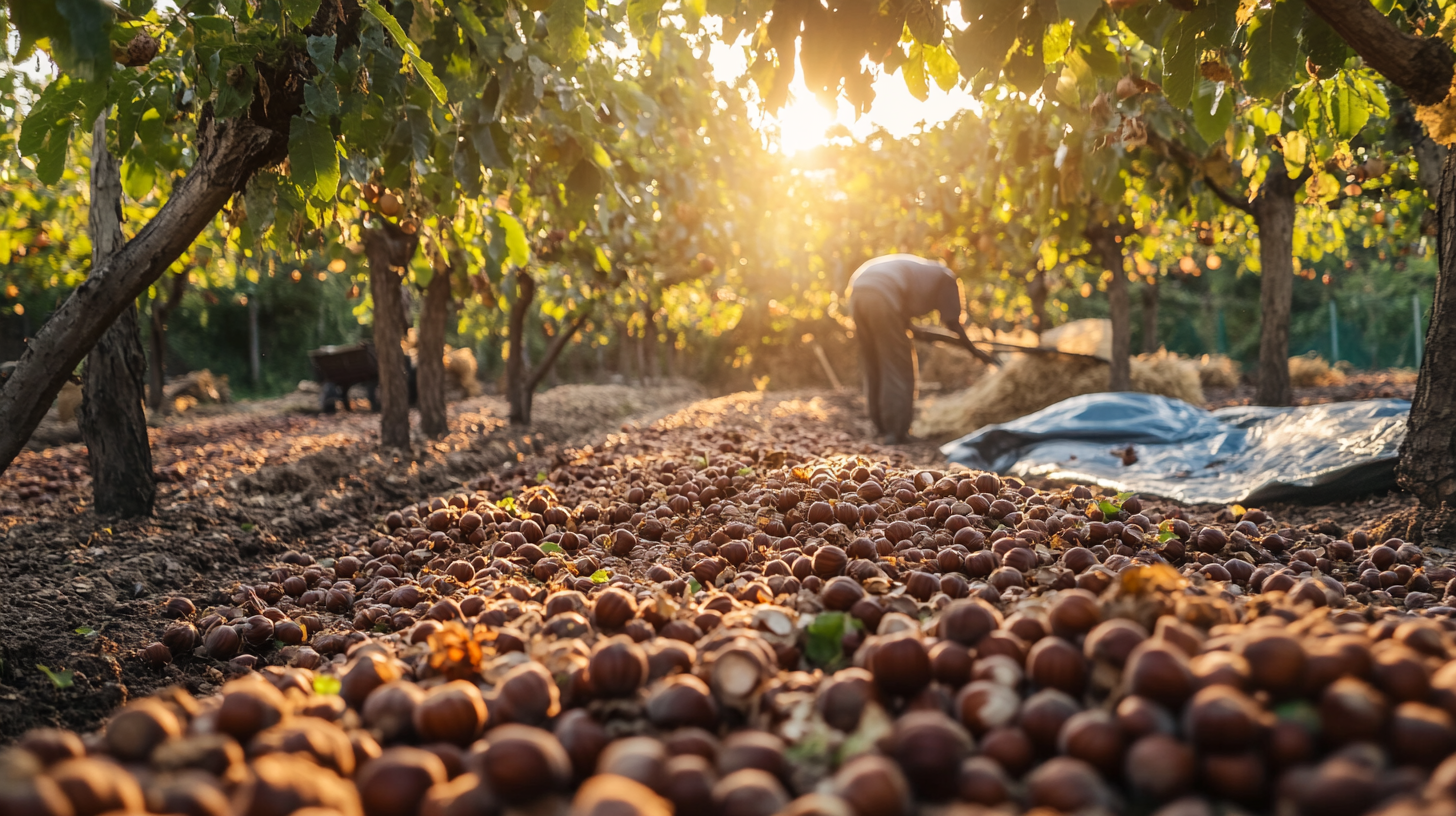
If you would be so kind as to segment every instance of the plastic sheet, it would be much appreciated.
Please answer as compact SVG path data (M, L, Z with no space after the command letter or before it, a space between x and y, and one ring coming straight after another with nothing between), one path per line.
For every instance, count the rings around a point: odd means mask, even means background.
M1395 487L1394 471L1410 405L1408 401L1391 399L1358 401L1291 408L1237 407L1208 411L1178 400L1149 394L1125 392L1092 394L1072 398L1011 422L987 426L940 448L952 462L1018 477L1036 476L1096 485L1194 503L1259 503L1271 501L1322 501ZM1120 453L1131 444L1136 460L1127 465Z

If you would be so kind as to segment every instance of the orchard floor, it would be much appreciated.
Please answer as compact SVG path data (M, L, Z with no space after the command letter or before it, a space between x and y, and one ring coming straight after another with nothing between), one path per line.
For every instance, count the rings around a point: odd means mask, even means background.
M725 430L759 461L799 450L800 455L859 455L897 466L936 466L941 457L930 443L889 449L872 443L860 396L851 391L751 392L708 399L693 385L669 384L640 389L621 386L564 386L538 396L529 434L506 424L504 401L484 396L450 406L450 435L436 442L417 439L412 455L385 455L377 450L377 417L366 413L314 416L246 410L153 428L151 440L160 481L154 518L123 522L98 518L90 509L85 449L77 444L25 452L0 479L0 626L0 745L34 726L55 725L83 732L95 729L119 704L175 684L197 695L212 692L235 670L227 663L187 654L158 669L140 659L138 649L157 639L168 621L161 611L166 599L181 594L202 608L227 603L238 585L260 583L289 549L324 557L375 531L386 512L468 486L498 495L526 486L591 446L617 462L688 439L702 427ZM1337 535L1346 530L1376 528L1383 519L1409 514L1415 502L1402 493L1325 505L1265 507L1283 525ZM1214 522L1224 507L1187 507L1190 522ZM1450 563L1450 550L1427 548L1430 561Z

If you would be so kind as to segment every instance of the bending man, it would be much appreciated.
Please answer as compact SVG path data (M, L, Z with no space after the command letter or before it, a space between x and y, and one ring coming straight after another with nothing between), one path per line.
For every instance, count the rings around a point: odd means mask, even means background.
M944 265L905 253L874 258L859 267L851 278L848 296L860 348L868 413L885 444L902 444L908 441L916 393L916 356L910 333L912 319L937 311L943 326L956 334L961 344L985 362L994 363L991 357L972 346L961 320L963 303L959 283L953 272Z

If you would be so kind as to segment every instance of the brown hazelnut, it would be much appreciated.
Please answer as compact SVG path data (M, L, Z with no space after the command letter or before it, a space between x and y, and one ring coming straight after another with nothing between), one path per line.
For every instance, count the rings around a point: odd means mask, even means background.
M1375 689L1363 681L1355 678L1341 678L1328 686L1320 700L1320 713L1323 739L1335 746L1374 739L1384 727L1388 710L1388 706L1383 696Z
M1239 654L1228 651L1215 651L1196 655L1189 661L1189 668L1193 676L1195 686L1200 689L1217 685L1227 686L1242 691L1247 690L1250 684L1252 671L1246 658Z
M1011 777L1019 777L1029 770L1036 758L1036 749L1025 732L1018 727L1010 726L991 730L980 738L980 754L993 760L1004 769Z
M428 790L420 804L419 816L493 816L501 811L500 803L478 775L471 773L463 773L443 784L437 784Z
M607 698L631 696L648 680L649 666L646 652L627 636L617 636L610 639L599 642L592 652L588 667L588 676L593 692L599 696Z
M945 801L956 793L958 770L962 760L971 752L972 740L961 725L938 711L916 711L898 718L882 749L898 763L918 798L925 801Z
M872 676L868 671L858 668L847 668L835 673L821 688L816 699L816 708L827 724L836 729L846 733L852 733L858 726L865 707L876 698L876 689Z
M45 776L26 774L18 774L12 777L0 777L0 812L11 814L24 814L28 816L73 816L74 809L56 782ZM0 757L8 762L9 757Z
M850 804L857 816L908 816L913 812L909 785L898 765L882 756L865 754L846 762L833 777L832 787L835 794Z
M1213 685L1200 690L1187 705L1184 714L1184 731L1192 744L1204 752L1236 752L1249 748L1262 741L1267 728L1267 716L1256 702L1235 688L1223 685Z
M496 697L490 707L490 712L493 723L499 715L499 722L532 725L540 725L560 712L560 691L554 679L542 664L533 661L519 664L506 672L498 684Z
M219 625L207 633L204 642L208 655L219 660L226 660L236 655L241 647L242 639L237 629L233 626Z
M660 682L650 695L647 702L647 715L652 724L663 731L684 727L697 727L711 730L716 727L718 720L718 706L705 683L693 675L673 675Z
M140 652L140 656L150 665L154 667L160 667L172 663L172 655L171 651L167 646L160 642L155 642L143 648Z
M143 792L135 777L128 771L110 761L88 758L61 761L50 768L48 774L69 802L77 816L95 816L112 811L133 812L145 812Z
M854 579L844 576L829 579L820 592L820 596L826 609L833 611L848 611L866 595L862 586Z
M541 729L523 725L503 725L488 732L486 746L477 758L474 750L467 760L468 770L478 774L499 797L509 803L521 803L563 789L570 781L572 770L570 757L555 736Z
M1088 632L1101 622L1101 606L1093 593L1079 588L1060 591L1048 611L1048 619L1051 625L1052 633L1060 637L1069 639Z
M593 607L593 617L598 627L605 631L615 631L637 616L637 603L635 597L619 587L609 587L597 595Z
M932 675L929 655L920 639L913 632L902 635L889 637L879 641L871 659L870 669L879 688L890 696L910 697L916 694L929 684Z
M356 758L348 734L336 724L304 715L264 730L255 736L248 746L249 755L256 757L274 753L307 754L318 765L346 777L352 776L356 766Z
M1011 795L1012 783L1005 770L996 762L984 756L975 756L964 759L957 776L957 794L959 798L972 803L988 806L995 806L1007 801Z
M1128 693L1139 695L1172 708L1178 708L1193 692L1193 679L1185 654L1180 650L1170 647L1155 639L1143 643L1135 648L1128 657L1123 676Z
M178 596L169 599L165 605L165 613L168 617L179 620L192 618L196 614L196 610L195 606L191 600L187 598Z
M977 599L966 599L952 602L941 613L937 623L937 633L939 637L970 647L976 646L980 640L1000 627L1002 623L1002 617L996 609L984 601Z
M359 709L364 703L365 698L378 687L398 679L401 675L399 667L391 661L373 652L367 652L362 654L351 664L344 669L340 676L340 694L350 708Z
M1388 743L1392 757L1397 763L1433 767L1456 749L1456 733L1450 715L1441 709L1421 703L1405 702L1397 706L1388 726Z
M487 709L479 690L474 684L463 680L455 680L430 689L415 704L412 716L415 734L424 742L442 742L464 746L478 738L484 729L487 717Z
M672 757L666 761L664 768L664 779L662 783L662 793L672 805L675 813L707 813L712 811L713 805L712 790L717 778L710 763L701 756L689 754Z
M1087 676L1087 666L1081 650L1059 637L1046 637L1036 642L1027 656L1027 675L1038 687L1059 689L1075 697L1080 695L1085 687Z
M378 687L366 699L361 710L363 722L377 733L384 744L413 740L415 736L416 711L426 695L424 690L409 680L396 680Z
M361 768L355 781L366 816L416 816L422 800L431 787L445 783L448 777L444 764L438 757L428 751L409 747L398 747L387 750Z
M1063 692L1053 689L1045 689L1027 698L1018 714L1018 724L1041 753L1050 754L1055 750L1060 732L1065 723L1082 708L1075 699Z
M1246 804L1262 800L1267 782L1266 764L1260 754L1253 752L1206 755L1201 757L1201 778L1209 790L1217 796Z
M17 745L36 757L42 764L49 765L69 759L79 758L85 755L85 748L79 736L70 731L54 728L39 728L28 731L18 740Z
M1177 727L1174 717L1167 709L1147 698L1136 695L1128 695L1118 703L1115 713L1119 726L1129 740L1136 740L1155 733L1166 734L1174 734Z
M666 781L665 766L668 756L666 748L662 742L652 737L639 736L620 739L612 742L600 753L595 773L615 775L631 779L660 792L663 790Z
M774 816L788 804L789 798L782 785L774 776L758 769L743 769L735 772L719 780L714 786L712 792L717 813L721 816Z
M1139 739L1127 750L1124 770L1128 785L1135 794L1159 802L1169 801L1185 793L1192 785L1196 768L1194 751L1187 745L1167 734L1153 733Z
M122 708L107 724L105 735L107 749L112 756L127 762L144 762L156 747L168 739L180 736L182 725L173 711L155 700L144 698Z
M971 650L953 641L943 640L934 644L929 651L933 678L953 691L969 682L974 663L974 657Z
M644 785L624 777L604 774L591 777L578 790L571 804L571 816L672 816L672 805Z
M657 680L672 674L691 671L696 659L696 649L690 644L665 638L647 642L646 649L649 667L649 680Z
M1123 668L1132 650L1148 639L1149 635L1144 627L1132 620L1123 618L1116 618L1099 624L1088 633L1083 645L1083 652L1089 660L1105 662L1117 668Z
M1110 805L1111 794L1093 767L1084 761L1068 757L1055 757L1033 770L1026 780L1028 798L1033 807L1045 807L1066 813Z
M276 724L289 714L289 705L283 694L278 689L255 676L232 681L222 687L222 701L217 710L216 719L217 730L245 743L259 732Z
M1237 652L1246 659L1250 669L1250 679L1254 688L1267 691L1276 697L1283 697L1294 693L1301 687L1306 657L1303 646L1297 638L1279 631L1265 629L1249 635L1240 642Z
M1063 725L1057 740L1057 747L1060 754L1083 760L1091 765L1108 778L1115 778L1123 766L1124 736L1112 715L1102 709L1094 709L1073 714Z

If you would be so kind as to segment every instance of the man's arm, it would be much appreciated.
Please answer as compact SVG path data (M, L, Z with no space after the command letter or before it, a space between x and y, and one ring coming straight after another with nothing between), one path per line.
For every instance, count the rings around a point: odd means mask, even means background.
M985 364L997 365L993 357L975 346L968 336L961 319L962 309L962 300L959 282L955 277L947 275L948 285L942 292L940 309L938 309L943 326L955 335L959 343Z

